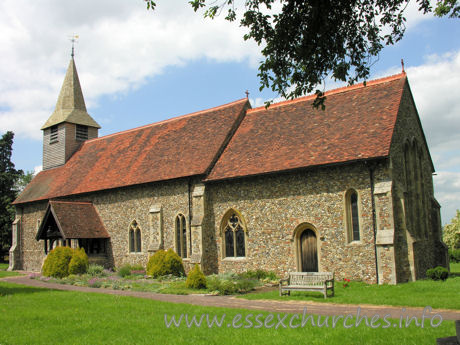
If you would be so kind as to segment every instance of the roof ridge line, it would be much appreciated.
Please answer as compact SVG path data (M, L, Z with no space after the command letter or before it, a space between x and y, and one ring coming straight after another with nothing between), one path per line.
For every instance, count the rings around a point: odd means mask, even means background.
M156 122L144 125L134 128L110 134L100 137L87 140L82 144L96 141L114 136L139 130L157 125L166 123L186 118L206 113L212 111L219 110L217 109L228 107L237 103L248 100L247 98L243 98L238 100L218 106L190 113L163 120Z
M406 76L406 72L401 72L401 73L388 76L368 81L367 81L365 86L363 82L326 91L324 94L327 98L327 96L346 92L355 90L361 88L378 85L387 82L396 80ZM269 109L289 104L293 104L304 101L316 98L316 94L311 94L303 96L290 100L286 100L275 103L270 105ZM256 112L262 110L266 110L265 106L262 106L250 109L246 112L251 113Z

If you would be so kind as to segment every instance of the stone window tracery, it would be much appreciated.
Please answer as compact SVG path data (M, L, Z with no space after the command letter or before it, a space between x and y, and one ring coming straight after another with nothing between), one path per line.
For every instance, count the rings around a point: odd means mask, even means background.
M224 243L223 248L225 257L246 257L246 230L243 222L240 215L236 211L231 210L224 217L222 225L223 229L223 237Z
M130 225L129 230L129 252L133 253L140 252L142 251L142 247L141 232L140 228L136 220L133 220Z

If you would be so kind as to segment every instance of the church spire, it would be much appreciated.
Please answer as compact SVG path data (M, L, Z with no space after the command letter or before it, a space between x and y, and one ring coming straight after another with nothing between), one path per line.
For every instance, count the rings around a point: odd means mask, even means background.
M66 122L98 128L102 128L99 125L87 112L74 60L72 56L70 61L62 87L58 99L55 109L50 117L41 129L43 130L63 122Z

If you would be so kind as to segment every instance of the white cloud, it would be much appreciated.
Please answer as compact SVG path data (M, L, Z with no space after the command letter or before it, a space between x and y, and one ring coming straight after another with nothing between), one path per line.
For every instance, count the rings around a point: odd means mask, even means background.
M254 108L260 107L265 105L265 101L263 98L259 97L255 98L250 98L250 103L253 109Z
M160 73L168 66L183 65L192 60L203 58L219 62L246 61L253 66L257 65L259 58L259 49L255 43L244 42L242 38L244 31L234 23L228 23L222 18L210 20L194 13L190 6L182 1L168 1L159 3L155 12L147 11L144 2L129 2L125 0L83 0L71 2L54 0L31 2L24 0L5 0L0 3L0 83L0 131L12 130L19 136L40 139L42 134L38 130L53 110L70 56L70 43L67 38L75 32L81 39L76 45L76 60L88 107L96 104L99 96L126 92L143 84L147 79Z
M41 165L39 166L35 166L33 170L34 172L33 171L34 176L36 175L43 170L43 166Z
M441 56L435 55L427 57L427 63L421 66L409 68L407 70L410 83L423 125L426 130L427 139L432 149L436 151L443 151L460 146L460 122L458 116L458 109L460 109L460 99L458 96L458 90L460 87L460 51L445 54Z
M450 223L451 219L455 216L457 209L460 209L460 172L439 171L434 177L434 181L436 194L436 197L440 204L441 204L442 222L444 224Z
M410 1L404 13L406 20L406 28L409 30L413 28L419 24L423 21L433 19L434 17L432 13L427 14L423 14L423 12L419 11L419 4L415 1Z
M434 178L435 190L435 195L441 205L443 224L448 223L455 214L458 207L460 210L460 149L460 120L458 110L460 106L460 100L458 91L460 87L460 51L438 55L427 56L423 65L406 68L413 95L421 120L435 166L439 170Z

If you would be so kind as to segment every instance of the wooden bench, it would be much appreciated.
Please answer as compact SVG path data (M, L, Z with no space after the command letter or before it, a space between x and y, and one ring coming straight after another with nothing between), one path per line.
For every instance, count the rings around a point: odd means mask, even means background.
M289 277L285 279L281 279L279 285L279 290L280 296L286 294L290 295L290 291L317 291L322 292L325 298L327 298L327 291L330 290L332 291L332 296L334 296L334 272L290 272Z

